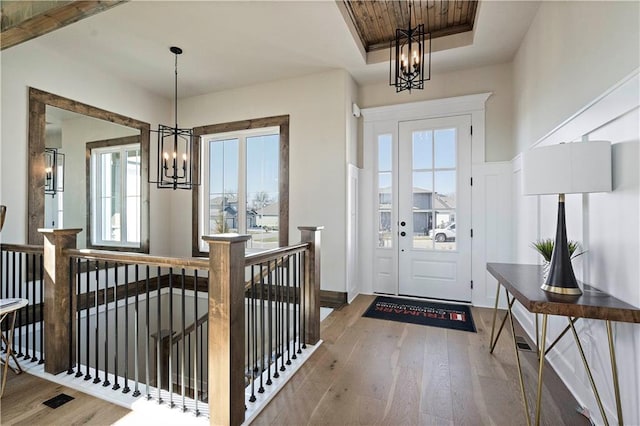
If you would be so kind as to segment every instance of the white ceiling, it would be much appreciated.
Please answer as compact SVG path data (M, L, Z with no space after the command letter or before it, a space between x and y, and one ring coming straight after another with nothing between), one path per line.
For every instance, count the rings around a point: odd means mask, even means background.
M366 65L335 2L330 0L320 1L150 1L134 0L45 35L26 43L36 43L79 61L91 63L105 71L167 98L173 98L173 56L168 49L172 45L181 47L185 53L178 58L179 97L188 97L221 90L310 74L336 68L347 69L360 84L388 81L388 62ZM539 6L539 1L482 1L479 8L473 45L433 53L432 71L436 73L511 61Z

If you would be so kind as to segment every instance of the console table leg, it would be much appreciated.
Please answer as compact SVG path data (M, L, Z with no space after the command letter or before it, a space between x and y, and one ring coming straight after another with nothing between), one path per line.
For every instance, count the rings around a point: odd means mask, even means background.
M547 323L548 315L543 313L542 335L540 340L539 359L539 365L538 380L537 389L536 412L536 416L535 425L537 426L540 424L541 408L542 385L543 377L543 371L545 356L545 347L547 328Z
M605 424L608 426L608 420L605 413L597 387L594 380L583 349L573 322L571 317L568 317L569 322L569 326L571 329L577 346L580 354L592 388L602 417Z
M539 332L539 320L538 313L535 313L535 324L536 342L536 346L538 358L539 359L541 355L540 352Z
M619 386L617 370L617 366L612 332L611 321L607 320L606 323L608 339L612 370L614 388L618 420L618 425L623 425L623 415L621 405Z
M504 317L502 318L500 326L494 340L493 337L495 326L495 317L497 313L497 306L494 311L494 323L492 328L492 332L490 348L490 354L492 354L505 325L508 317L508 313L505 313ZM512 298L510 302L507 294L507 301L510 309L515 302L516 298Z
M519 353L516 341L516 335L515 331L512 311L512 307L515 297L511 300L509 300L509 293L505 287L505 294L508 302L508 311L507 315L509 319L512 333L513 341L513 345L517 364L519 379L520 388L524 406L525 416L527 422L527 426L531 426L531 423L526 394L525 392L523 375L520 360Z
M494 339L494 334L497 314L499 301L500 289L500 284L498 281L497 286L496 295L494 308L493 315L492 327L490 339L490 353L494 353L493 352L495 346ZM497 342L497 337L496 340Z

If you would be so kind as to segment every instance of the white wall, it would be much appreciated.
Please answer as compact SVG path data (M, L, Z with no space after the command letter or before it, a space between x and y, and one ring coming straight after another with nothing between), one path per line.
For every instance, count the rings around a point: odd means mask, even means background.
M191 127L279 115L290 115L290 168L289 197L290 201L289 234L290 243L298 242L301 237L297 227L301 225L325 225L322 237L322 289L346 292L345 276L346 254L345 242L346 214L347 114L346 108L350 77L342 69L293 79L283 80L189 98L179 102L181 125ZM171 238L173 245L173 255L186 256L191 253L191 235L182 230L191 228L191 193L178 190L172 198Z
M513 118L512 69L511 63L502 64L433 75L431 80L425 83L425 90L414 90L410 94L406 91L398 93L387 83L361 86L359 93L359 106L363 108L453 97L488 92L492 93L486 104L486 132L485 161L490 162L511 160L515 154L515 147L512 141L513 130L512 125Z
M1 63L1 114L0 203L7 206L7 218L1 237L4 242L25 243L27 222L28 100L28 87L32 87L150 123L153 129L160 122L170 122L172 108L169 100L158 97L93 67L89 64L74 61L51 50L42 48L36 39L2 51L0 55ZM151 225L150 240L151 252L158 254L170 254L169 234L161 231L169 225L168 217L163 213L169 210L169 192L156 191L152 186L150 197ZM155 145L152 138L151 147L151 158L155 158Z
M543 2L514 60L515 138L519 153L533 145L585 139L604 139L612 141L613 193L567 196L567 218L568 238L580 241L588 251L573 264L577 277L635 306L640 306L640 178L638 171L640 136L638 107L640 100L638 69L640 65L640 4L636 2ZM554 196L526 197L521 196L520 157L513 160L512 186L514 222L514 261L536 264L540 259L528 245L537 238L552 236L555 232L557 201ZM640 329L630 324L613 323L625 424L640 424L639 392L640 372L637 361L640 356ZM616 422L606 333L603 321L580 320L578 330L610 420ZM587 406L598 423L602 422L577 350L570 337L563 339L550 355L550 362L579 402ZM518 318L530 335L535 336L533 317L520 307L516 310ZM565 327L566 318L550 317L549 332L553 337Z
M525 149L578 110L586 105L638 66L640 54L640 3L633 2L596 1L565 1L561 2L543 2L514 59L514 113L517 153Z

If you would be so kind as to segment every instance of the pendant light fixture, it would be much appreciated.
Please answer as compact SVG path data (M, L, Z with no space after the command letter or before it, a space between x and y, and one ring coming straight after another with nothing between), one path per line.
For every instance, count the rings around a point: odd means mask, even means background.
M425 33L424 24L420 24L412 28L412 0L408 1L409 11L409 20L408 29L396 29L395 45L390 44L390 61L389 84L396 87L396 92L400 92L405 90L420 89L424 89L424 81L430 80L431 70L431 37L430 33Z
M160 124L157 131L158 135L158 142L157 181L151 183L156 183L158 188L185 189L191 189L193 185L192 161L193 155L192 149L193 145L193 133L192 129L184 129L178 127L177 111L177 61L178 55L182 54L182 49L174 46L169 49L175 55L175 94L174 98L175 126L167 126Z

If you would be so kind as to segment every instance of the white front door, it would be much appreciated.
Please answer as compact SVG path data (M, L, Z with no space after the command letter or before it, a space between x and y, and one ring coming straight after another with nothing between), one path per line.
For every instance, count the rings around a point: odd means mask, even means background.
M471 302L471 154L470 115L399 122L398 155L398 294L404 295Z
M375 201L378 236L375 250L373 291L380 293L462 301L471 301L471 156L470 115L452 116L452 117L393 122L389 121L376 123L370 127L376 140Z

